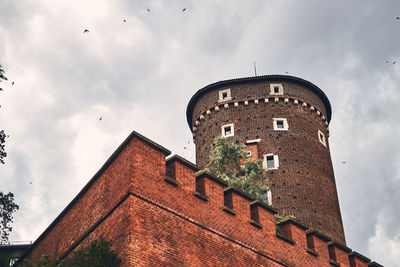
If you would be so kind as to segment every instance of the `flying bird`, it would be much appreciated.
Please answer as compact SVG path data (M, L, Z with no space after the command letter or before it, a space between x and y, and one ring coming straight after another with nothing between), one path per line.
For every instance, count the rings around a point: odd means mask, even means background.
M386 61L386 63L389 63L389 61Z
M399 20L400 18L400 17L397 17L395 18Z
M342 164L346 164L345 160L344 162L343 160Z
M2 87L1 89L0 87L0 91L3 91Z
M396 61L393 61L393 64L396 64Z
M122 20L126 23L126 19Z
M186 10L186 8L184 8L183 7L182 12L185 12Z
M102 117L100 117L99 120L100 122L102 119Z
M147 11L150 12L150 10L151 9L147 8Z
M186 149L188 148L184 147L182 148Z
M14 80L11 85L13 86L14 84Z
M86 29L85 29L83 33L88 33L90 31Z

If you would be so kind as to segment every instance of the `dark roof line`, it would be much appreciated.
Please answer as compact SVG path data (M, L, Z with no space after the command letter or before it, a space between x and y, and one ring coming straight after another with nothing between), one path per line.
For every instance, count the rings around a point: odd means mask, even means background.
M53 221L42 233L29 247L27 251L23 254L19 260L19 262L25 258L53 228L68 212L90 188L94 183L108 168L134 137L151 146L162 153L167 157L171 152L171 151L142 135L135 131L132 131L130 134L120 145L106 161L102 166L89 181L81 190L72 200L61 212Z
M190 100L188 106L186 112L187 121L191 130L192 130L192 115L195 105L199 98L208 92L212 90L220 87L227 86L244 83L248 83L264 81L268 81L277 80L293 82L304 86L312 90L322 101L325 106L327 114L326 115L329 123L331 119L331 106L329 100L325 94L320 88L308 81L294 76L286 75L272 74L274 75L268 75L248 77L231 79L219 81L206 86L196 92Z

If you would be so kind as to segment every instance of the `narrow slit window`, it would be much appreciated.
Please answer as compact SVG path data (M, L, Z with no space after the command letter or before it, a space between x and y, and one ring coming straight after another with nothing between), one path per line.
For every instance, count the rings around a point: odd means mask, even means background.
M274 158L272 154L271 156L267 156L266 159L267 165L267 169L271 169L274 168L275 164L274 166Z
M320 142L325 146L326 146L326 141L325 136L319 129L318 131L318 137Z

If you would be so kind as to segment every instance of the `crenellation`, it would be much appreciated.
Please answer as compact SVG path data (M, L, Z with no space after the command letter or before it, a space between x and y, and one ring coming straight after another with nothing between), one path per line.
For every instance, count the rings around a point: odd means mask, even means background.
M330 259L331 260L337 263L341 266L345 266L350 267L349 257L348 255L351 251L351 249L344 245L336 241L330 241L328 244L329 253Z
M115 200L115 205L103 210L98 210L98 217L86 216L85 208L90 201L90 197L84 190L61 216L42 235L34 244L32 249L24 257L32 259L32 255L40 256L39 251L45 251L56 258L63 257L102 234L107 238L113 238L116 250L123 259L123 266L143 264L164 265L166 257L153 258L148 255L163 255L165 249L174 249L175 253L169 253L169 258L184 256L187 261L192 255L203 255L207 258L218 260L220 253L229 251L230 256L224 256L224 260L236 265L247 265L256 264L267 265L272 262L277 266L339 266L380 266L369 263L369 259L334 241L327 244L331 239L325 235L315 230L306 231L307 227L292 218L285 218L276 224L275 217L276 209L260 201L256 201L241 191L228 186L224 182L205 171L198 171L199 167L177 155L164 159L170 152L155 143L134 133L123 147L116 151L110 159L107 166L120 166L119 163L132 164L134 171L128 176L129 168L124 167L114 175L114 179L107 179L113 169L106 170L94 178L86 188L90 191L92 184L99 184L112 190L109 196ZM71 234L66 245L55 250L54 239L47 238L56 229L62 226L62 232L72 232L82 228L82 233ZM80 212L83 222L67 223L76 218L72 212ZM125 188L120 198L115 198L116 193ZM164 246L154 246L158 240L162 240ZM43 244L49 249L36 251ZM116 225L120 218L124 218L124 224ZM247 257L252 257L247 263L242 261ZM79 204L82 199L88 199L87 202ZM128 237L135 231L135 238ZM123 185L124 177L130 177ZM277 225L281 230L276 233ZM199 248L200 244L208 248ZM234 257L234 261L230 262L230 257ZM205 264L205 258L199 262ZM112 182L116 187L110 186ZM189 264L194 262L184 261Z
M371 260L368 258L355 251L353 251L349 253L350 265L352 267L368 267L368 264Z

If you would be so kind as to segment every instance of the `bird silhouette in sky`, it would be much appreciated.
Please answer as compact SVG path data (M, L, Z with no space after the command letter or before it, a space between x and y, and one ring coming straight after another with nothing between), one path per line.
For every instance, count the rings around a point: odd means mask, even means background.
M126 19L122 20L126 23Z
M396 61L393 61L393 64L396 64Z
M400 20L400 17L396 17L396 19Z
M100 122L102 119L102 117L100 117L99 120Z
M90 31L86 29L85 29L83 33L88 33Z
M13 86L14 84L14 80L11 85Z
M183 7L182 12L185 12L186 10L186 8L184 8Z
M150 10L151 9L147 8L147 11L150 12Z
M345 160L344 162L343 160L342 164L346 164Z

